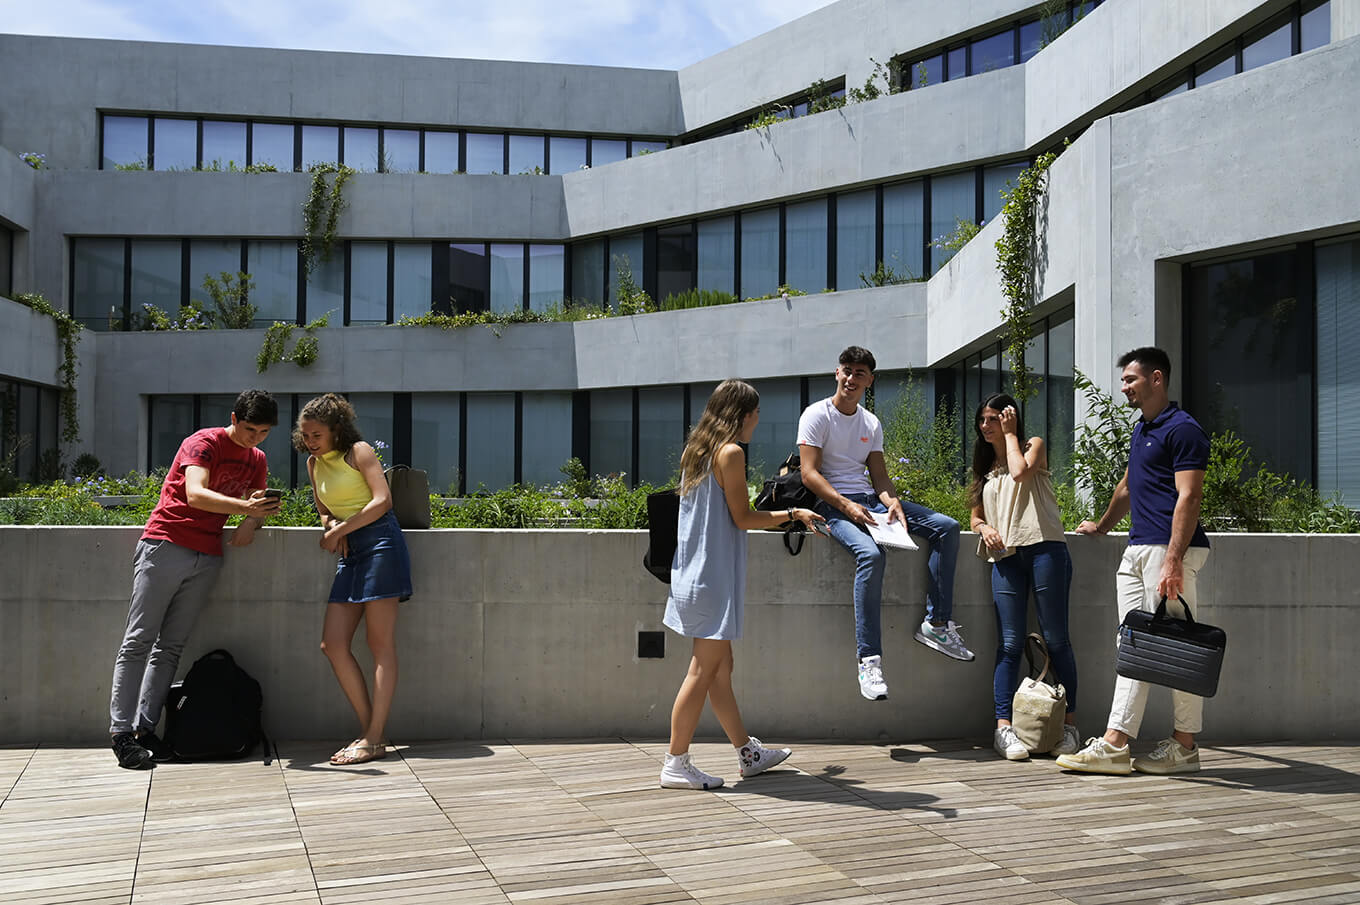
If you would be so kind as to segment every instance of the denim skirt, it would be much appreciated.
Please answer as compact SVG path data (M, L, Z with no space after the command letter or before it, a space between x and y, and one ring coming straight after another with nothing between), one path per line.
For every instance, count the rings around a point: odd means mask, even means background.
M411 574L409 552L395 515L390 510L376 521L347 535L348 555L340 558L328 603L362 603L395 597L405 602L412 594Z

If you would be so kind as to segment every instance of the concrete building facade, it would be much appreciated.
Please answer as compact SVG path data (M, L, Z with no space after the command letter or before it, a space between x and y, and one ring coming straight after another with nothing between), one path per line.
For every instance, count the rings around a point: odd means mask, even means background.
M1042 6L1025 0L843 0L678 72L0 35L0 295L37 291L84 323L77 382L81 439L64 453L93 452L112 472L166 465L182 435L222 420L233 393L254 384L280 394L286 419L312 394L335 389L354 397L367 433L453 491L552 480L573 455L595 472L659 482L670 478L688 426L718 379L744 376L762 391L762 424L750 458L768 468L789 452L800 408L829 391L837 351L851 342L871 347L881 363L876 405L890 409L908 380L965 414L1007 381L996 254L1002 189L1040 153L1058 149L1043 209L1032 365L1046 378L1026 417L1063 458L1082 407L1072 388L1074 369L1113 389L1117 354L1154 341L1173 352L1175 394L1212 429L1236 429L1267 462L1358 504L1360 438L1345 348L1360 326L1360 151L1360 0L1115 0ZM15 468L31 471L57 439L58 339L47 321L16 304L0 300L0 380ZM632 316L450 330L392 325L404 315L471 310L536 311L615 303L624 276L658 300L710 290L741 302ZM249 272L256 329L152 332L127 329L149 304L170 312L205 296L204 276ZM334 254L308 274L300 246L313 162L352 166ZM265 325L278 319L302 326L329 312L315 365L255 369ZM300 474L281 430L265 450L285 483ZM814 113L821 98L849 95L873 79L882 96ZM957 254L942 240L961 220L984 225ZM783 119L755 128L742 127L770 112ZM19 158L44 154L40 170Z

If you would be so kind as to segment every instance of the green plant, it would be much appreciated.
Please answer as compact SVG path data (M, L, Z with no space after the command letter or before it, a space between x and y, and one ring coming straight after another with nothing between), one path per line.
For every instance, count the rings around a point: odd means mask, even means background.
M1005 305L1000 312L1005 321L1004 342L1014 381L1012 394L1022 404L1038 394L1037 381L1026 360L1025 352L1032 335L1030 311L1035 302L1042 270L1046 266L1047 172L1056 155L1053 151L1038 156L1034 164L1019 174L1016 182L1001 193L1005 201L1002 211L1003 233L996 241L997 263Z
M143 171L148 169L146 161L142 159L139 159L131 162L115 164L114 169L118 171Z
M258 373L263 373L274 364L284 362L291 362L302 368L310 367L317 360L319 353L319 341L313 334L318 329L328 326L330 311L302 327L306 335L299 337L291 352L286 351L296 325L281 321L276 321L268 327L256 360Z
M45 155L37 152L21 152L18 155L21 160L29 166L34 169L40 170L48 168Z
M1360 518L1336 498L1324 499L1316 488L1272 471L1263 463L1255 461L1247 444L1232 431L1216 432L1211 439L1209 464L1205 476L1201 520L1207 529L1216 531L1336 533L1353 533L1360 530Z
M83 479L91 478L103 474L103 468L99 459L91 453L86 452L79 455L74 461L71 468L73 476Z
M614 260L616 281L615 286L615 303L617 312L621 317L648 313L654 310L653 301L649 295L635 283L628 258L624 256L616 256Z
M1084 395L1087 417L1077 425L1071 457L1069 478L1092 506L1102 513L1126 470L1133 425L1127 407L1116 402L1115 398L1097 386L1080 370L1075 370L1074 388Z
M330 163L316 163L307 169L312 178L308 197L303 206L304 215L302 247L305 275L310 276L318 261L328 261L334 246L339 216L346 206L343 194L345 183L355 174L355 170L342 164ZM327 176L332 177L328 184Z
M571 457L558 470L565 476L566 480L561 486L568 495L579 497L585 497L589 494L590 484L589 477L583 464L578 457Z
M781 285L772 292L764 295L754 296L749 296L744 300L749 301L767 300L779 298L784 298L807 295L806 291L785 285Z
M211 314L217 325L225 329L246 329L252 327L258 307L248 302L248 296L254 285L251 275L244 272L233 273L222 271L219 278L206 274L202 286L212 300L213 308Z
M807 93L809 115L843 107L848 102L844 95L833 95L832 90L825 80L817 79L809 87Z
M434 327L444 330L456 329L474 326L488 326L499 336L499 329L506 325L520 323L546 323L560 318L551 317L551 310L544 312L518 310L507 312L477 311L448 314L430 311L417 315L403 315L396 322L395 326L412 327Z
M951 232L936 238L931 242L932 246L949 252L948 258L960 250L981 230L981 224L957 217L955 229Z
M962 441L957 428L958 416L953 407L942 405L932 414L923 388L912 379L902 383L897 404L882 420L884 435L884 456L888 471L901 498L911 500L966 523L969 513L967 485L958 466L962 459Z
M929 71L925 62L920 62L915 66L914 88L923 88L927 86L929 82Z
M887 94L896 93L890 71L888 66L870 57L872 67L870 73L862 87L851 87L846 91L847 103L860 103L876 99ZM878 85L882 81L882 88Z
M68 314L53 307L41 293L19 293L14 296L14 300L52 319L56 325L58 336L62 344L63 358L59 368L62 389L60 400L62 427L61 440L67 443L77 442L80 438L76 392L77 362L77 348L83 326Z
M36 481L44 483L64 480L66 472L66 467L62 459L60 448L50 447L41 451L35 464L34 475Z
M786 105L774 104L761 109L753 119L745 126L745 130L756 130L768 127L791 117L791 108Z
M900 273L880 259L874 272L870 274L860 273L859 278L865 288L879 287L920 281L922 279L912 274L909 268L904 267Z
M669 294L655 308L659 311L677 310L716 306L734 303L741 300L729 293L718 290L698 289L691 289L682 292Z
M210 329L213 327L212 317L192 302L180 307L177 315L172 319L166 311L150 303L143 303L143 319L136 329L156 331L176 331Z
M1069 19L1066 0L1046 0L1039 9L1040 27L1040 41L1039 46L1041 50L1056 40L1084 16L1080 6Z

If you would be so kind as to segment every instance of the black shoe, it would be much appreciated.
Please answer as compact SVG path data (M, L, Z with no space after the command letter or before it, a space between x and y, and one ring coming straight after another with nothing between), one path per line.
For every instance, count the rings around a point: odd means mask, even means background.
M176 760L176 756L168 743L161 739L152 730L143 730L136 736L136 742L150 752L151 760L156 763L164 763Z
M112 738L112 748L121 767L129 769L149 769L154 767L152 760L152 753L140 744L131 732L115 734Z

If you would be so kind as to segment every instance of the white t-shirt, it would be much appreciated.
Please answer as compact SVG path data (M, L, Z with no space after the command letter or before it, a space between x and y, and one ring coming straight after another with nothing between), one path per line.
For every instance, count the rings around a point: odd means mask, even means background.
M831 397L808 405L800 417L797 443L822 449L821 473L838 493L845 495L854 493L873 494L874 490L866 471L866 462L870 453L883 451L883 434L880 421L860 405L853 415L845 415L836 408Z

